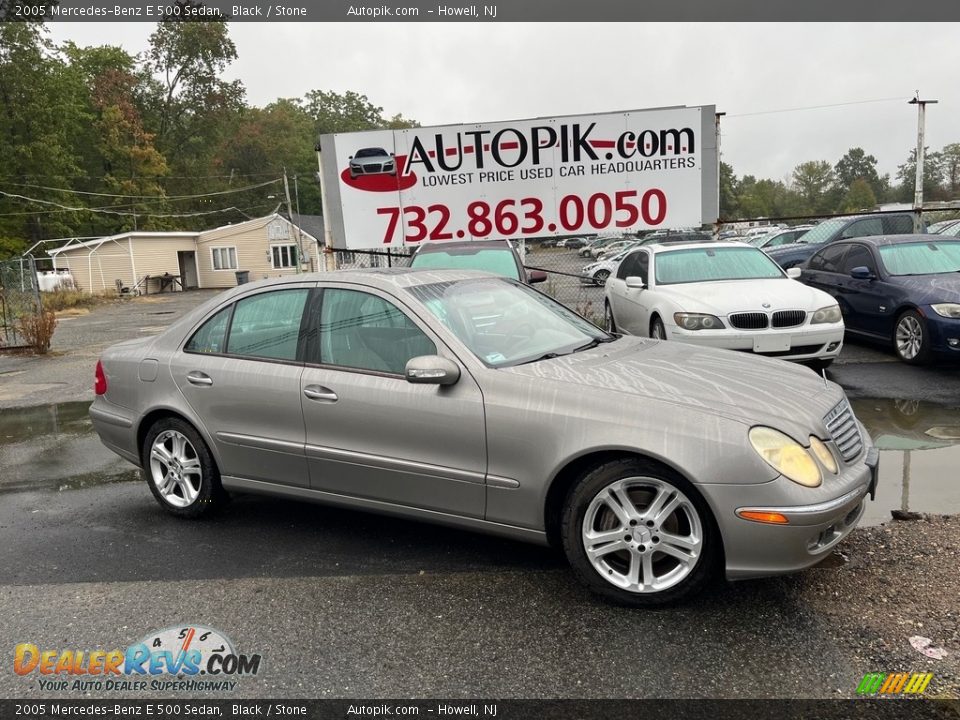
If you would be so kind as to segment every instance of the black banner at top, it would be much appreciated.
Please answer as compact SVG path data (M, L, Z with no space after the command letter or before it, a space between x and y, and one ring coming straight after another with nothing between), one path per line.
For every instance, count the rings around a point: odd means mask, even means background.
M758 22L779 21L894 22L960 21L960 3L955 0L787 0L490 0L475 2L471 0L390 0L386 2L347 0L203 0L61 0L57 2L39 2L35 0L0 0L0 20L42 20L46 22L85 22L89 21L156 22L162 20L224 20L244 22L442 22L475 23L520 22L651 22L702 21Z

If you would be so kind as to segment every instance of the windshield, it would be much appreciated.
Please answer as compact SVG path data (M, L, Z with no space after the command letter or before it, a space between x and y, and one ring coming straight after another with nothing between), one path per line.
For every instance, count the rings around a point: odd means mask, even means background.
M846 226L847 220L843 219L835 219L823 222L817 225L799 237L796 241L797 243L812 244L819 244L825 242L839 230Z
M920 242L880 246L879 251L882 262L888 273L892 275L910 275L947 273L960 271L960 242L938 240L931 242Z
M505 367L570 353L603 342L612 341L612 337L554 300L524 285L496 278L481 278L472 280L444 282L408 288L411 293L485 364L492 367Z
M784 277L780 267L762 251L748 246L741 247L709 247L685 249L658 253L655 257L655 277L658 285L686 283L754 279L772 279Z
M384 149L380 148L364 148L356 152L355 158L376 157L385 156L389 154Z
M758 247L762 246L767 240L772 237L768 234L764 234L762 235L758 235L747 240L747 244Z
M463 269L481 270L516 280L520 280L519 272L513 252L508 248L489 248L477 250L467 249L418 253L411 262L410 268Z

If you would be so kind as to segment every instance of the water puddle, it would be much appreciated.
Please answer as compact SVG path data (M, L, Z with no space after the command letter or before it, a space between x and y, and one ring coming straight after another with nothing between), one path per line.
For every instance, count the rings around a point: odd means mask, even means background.
M876 501L868 504L861 524L874 525L890 521L892 510L906 515L910 513L960 514L960 410L921 401L866 398L850 401L855 413L868 430L880 451L880 474Z
M136 479L137 470L103 446L93 429L88 414L89 402L70 402L45 406L0 410L0 493L42 489L61 491Z

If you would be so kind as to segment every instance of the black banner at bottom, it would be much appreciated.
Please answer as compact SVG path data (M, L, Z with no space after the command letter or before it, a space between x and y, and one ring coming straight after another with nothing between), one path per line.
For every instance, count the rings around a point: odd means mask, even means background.
M390 720L401 718L448 720L461 718L483 720L557 720L571 718L579 720L640 720L779 720L888 719L956 720L960 715L960 701L898 698L868 699L850 700L467 700L144 700L0 700L0 720L60 718L199 718L303 718L311 720Z

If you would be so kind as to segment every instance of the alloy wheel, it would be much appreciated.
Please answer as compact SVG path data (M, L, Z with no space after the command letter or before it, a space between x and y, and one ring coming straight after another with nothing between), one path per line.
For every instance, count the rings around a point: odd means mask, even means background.
M922 324L915 316L908 314L902 317L897 325L895 339L897 350L901 357L907 360L913 360L919 355L924 341Z
M166 430L157 435L150 449L150 476L159 493L166 502L175 507L184 508L194 503L199 495L202 483L202 472L200 459L195 448L186 436L175 430Z

